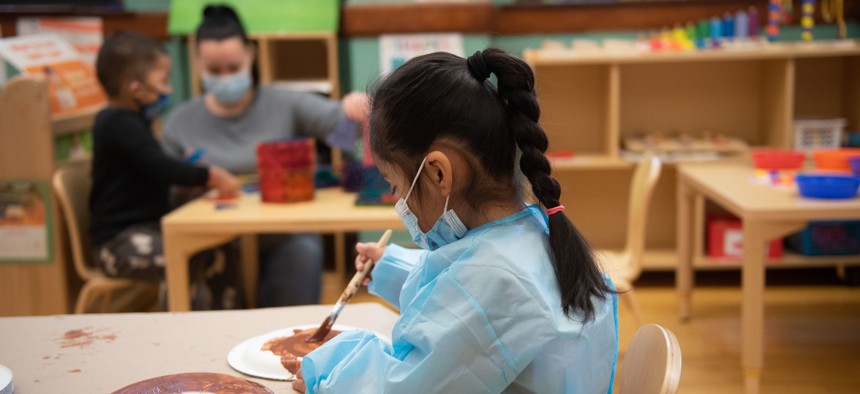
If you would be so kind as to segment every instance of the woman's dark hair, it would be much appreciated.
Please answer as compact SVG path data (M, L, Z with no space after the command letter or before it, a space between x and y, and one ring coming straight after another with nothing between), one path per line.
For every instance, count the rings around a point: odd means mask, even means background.
M231 38L237 37L241 38L243 42L247 44L251 43L247 35L243 25L238 15L232 7L225 5L207 5L204 9L203 14L203 18L196 31L196 38L198 43L203 40L213 40L220 41Z
M204 8L202 20L196 31L196 45L200 45L201 42L206 40L221 41L232 38L240 38L245 45L253 45L253 43L249 38L239 16L233 8L227 5L208 5ZM252 65L252 78L255 85L259 83L259 72L255 58Z
M416 173L423 157L434 143L446 143L463 148L473 179L464 180L469 187L462 191L462 199L476 209L481 205L523 199L516 167L517 147L521 153L519 169L529 182L533 193L545 209L560 206L560 185L551 175L551 166L544 154L548 145L547 135L538 123L540 112L534 88L534 76L528 64L500 49L487 49L466 59L451 54L439 52L414 58L400 67L380 82L373 93L370 136L372 152L382 162L392 163L404 171L404 175ZM564 313L570 317L581 311L587 320L593 319L595 312L592 296L602 298L611 290L601 276L590 245L562 211L549 216L549 244ZM497 77L498 89L487 78L492 73Z

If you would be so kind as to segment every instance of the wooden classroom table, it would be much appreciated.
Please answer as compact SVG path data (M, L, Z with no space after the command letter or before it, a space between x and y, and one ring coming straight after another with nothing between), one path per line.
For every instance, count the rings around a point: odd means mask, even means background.
M15 393L109 393L133 383L159 376L191 372L223 373L261 383L277 393L292 392L291 383L252 378L235 371L226 363L227 353L236 345L249 338L279 329L320 322L330 310L330 306L318 305L247 310L199 312L66 315L0 318L0 363L12 370ZM371 330L389 336L398 315L379 304L373 303L348 304L336 323ZM84 335L72 339L66 334L78 330Z
M682 319L689 319L695 255L703 250L704 200L710 200L741 219L744 243L742 261L742 314L741 318L742 336L741 361L744 371L746 393L759 393L763 359L765 263L766 244L771 240L780 238L800 230L813 220L847 220L860 219L860 198L845 200L820 200L801 198L795 188L781 188L753 183L754 169L747 163L690 163L678 165L678 208L677 237L679 258L676 285L680 298L680 312Z
M265 233L298 233L305 232L342 234L346 232L369 230L402 229L403 224L393 207L381 206L377 207L355 206L356 194L344 192L341 188L318 189L314 201L285 204L274 204L261 202L259 193L243 193L232 208L216 209L217 203L203 197L193 201L171 212L162 219L162 226L169 311L190 311L188 265L189 258L199 251L225 243L241 235ZM249 301L253 305L258 270L255 252L248 254L247 250L256 250L256 244L247 237L243 237L243 274ZM346 265L343 237L335 240L338 274L343 277Z

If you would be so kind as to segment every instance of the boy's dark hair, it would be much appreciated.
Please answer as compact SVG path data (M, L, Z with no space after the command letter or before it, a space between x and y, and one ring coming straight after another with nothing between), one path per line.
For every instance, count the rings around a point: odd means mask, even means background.
M144 81L147 73L153 66L159 55L168 54L160 43L150 38L138 33L130 31L116 31L106 38L99 51L96 63L96 69L97 77L109 97L118 97L122 89L122 84L130 80L136 80Z
M517 147L522 152L518 168L531 184L531 190L545 209L560 206L560 185L551 175L551 166L544 154L548 145L547 135L538 123L540 112L534 89L534 75L528 65L521 60L499 49L487 49L472 56L467 60L451 54L439 52L414 58L400 67L379 83L372 97L370 142L373 154L382 161L394 164L411 176L417 172L422 159L434 142L462 147L472 176L461 196L474 210L490 204L523 200L516 169ZM600 273L589 244L562 211L549 216L549 246L560 291L563 310L570 317L581 311L587 321L594 317L595 307L591 297L603 298L611 290ZM492 73L497 77L498 89L486 78Z

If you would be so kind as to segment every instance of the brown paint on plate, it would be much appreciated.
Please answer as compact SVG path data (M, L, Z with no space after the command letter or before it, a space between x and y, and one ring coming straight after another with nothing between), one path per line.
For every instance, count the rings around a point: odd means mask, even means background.
M295 375L302 362L297 357L303 357L330 340L341 332L332 329L323 341L309 343L305 341L317 332L317 327L305 330L294 330L294 335L287 337L279 337L268 340L261 348L262 351L270 351L274 354L281 357L281 363L283 367Z
M225 374L197 372L162 376L149 379L129 385L113 392L113 394L144 394L167 393L199 392L233 394L233 393L256 394L275 394L272 390L258 383Z

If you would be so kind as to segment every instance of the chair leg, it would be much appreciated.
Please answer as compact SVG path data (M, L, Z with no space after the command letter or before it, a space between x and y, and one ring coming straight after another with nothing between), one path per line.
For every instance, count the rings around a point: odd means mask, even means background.
M74 313L77 314L83 314L87 312L87 308L92 300L92 295L94 288L90 283L85 283L81 289L78 296Z
M102 313L108 313L112 312L111 308L111 304L114 292L117 289L110 287L112 288L106 288L102 291L101 310Z
M643 319L640 307L632 285L628 290L620 294L620 298L627 308L632 312L636 326L637 327L641 327L643 323Z

